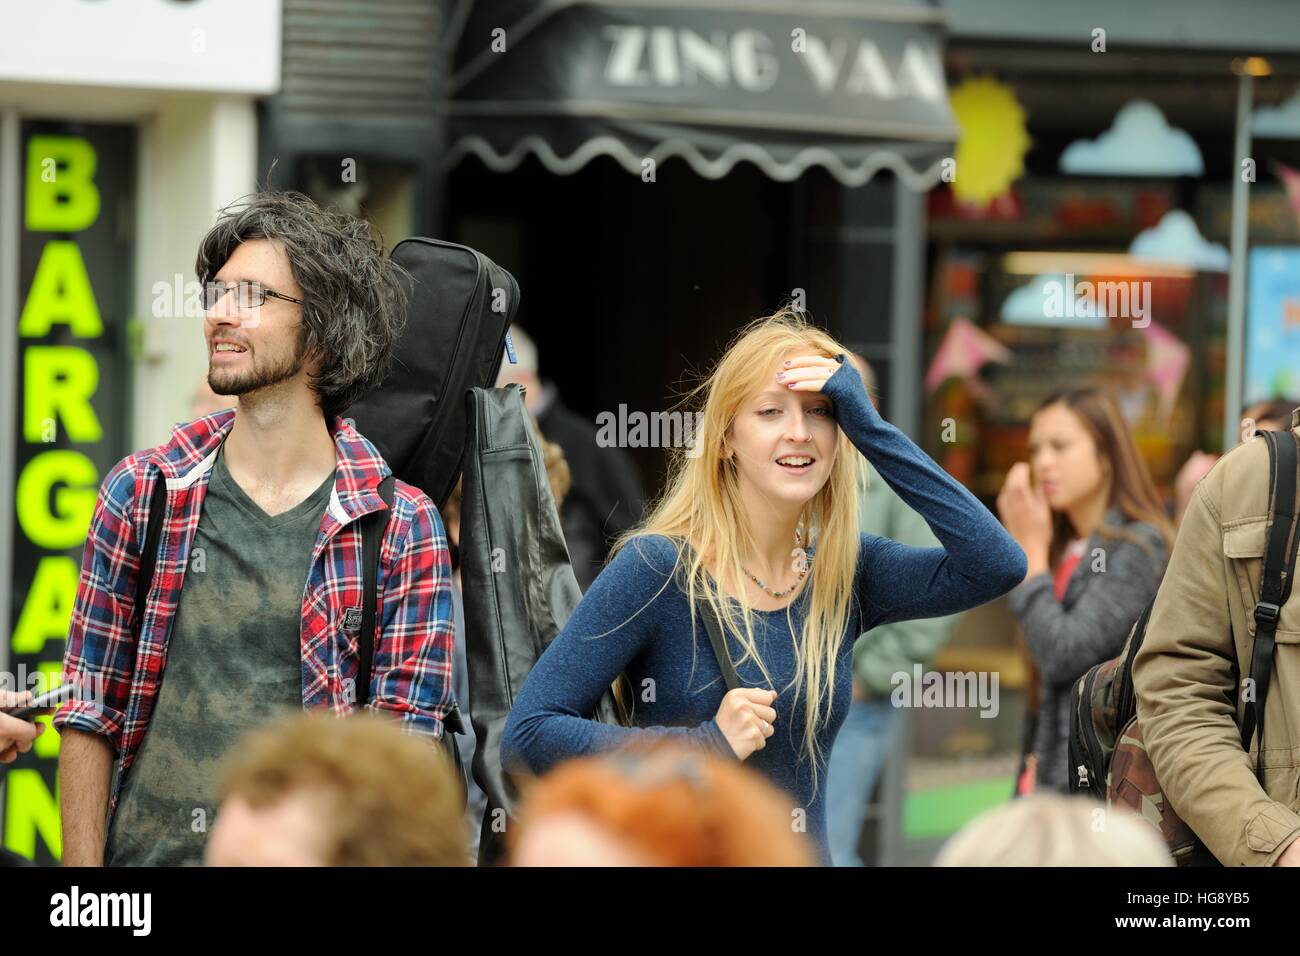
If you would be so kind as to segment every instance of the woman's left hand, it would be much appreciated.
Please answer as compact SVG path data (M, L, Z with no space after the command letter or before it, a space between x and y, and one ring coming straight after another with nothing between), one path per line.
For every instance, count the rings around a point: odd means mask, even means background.
M794 357L784 361L776 376L779 383L795 391L806 391L817 392L822 391L826 382L842 367L836 359L810 355Z

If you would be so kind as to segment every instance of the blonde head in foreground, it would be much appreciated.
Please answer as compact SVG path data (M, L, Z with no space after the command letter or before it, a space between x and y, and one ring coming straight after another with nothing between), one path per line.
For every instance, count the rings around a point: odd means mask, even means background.
M1173 866L1172 860L1158 831L1143 819L1123 809L1110 808L1087 798L1045 794L1036 794L1011 801L972 820L945 844L934 865L955 867L978 866L1035 867L1146 867Z

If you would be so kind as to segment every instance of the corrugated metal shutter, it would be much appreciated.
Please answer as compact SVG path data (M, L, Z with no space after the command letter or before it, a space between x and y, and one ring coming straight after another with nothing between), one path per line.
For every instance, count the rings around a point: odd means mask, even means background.
M441 25L438 0L283 0L283 73L277 107L289 115L323 114L334 120L360 119L425 121L437 111L442 68L439 40Z

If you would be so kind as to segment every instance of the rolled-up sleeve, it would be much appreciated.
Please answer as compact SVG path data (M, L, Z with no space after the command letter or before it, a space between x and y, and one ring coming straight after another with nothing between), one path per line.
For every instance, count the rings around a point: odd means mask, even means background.
M69 728L107 737L120 750L136 656L136 638L134 633L136 580L139 569L139 548L130 514L136 490L135 460L127 457L110 472L101 486L84 549L77 592L63 661L64 679L75 681L80 689L77 698L58 708L52 721L58 730Z
M443 524L432 501L420 493L413 506L414 512L383 586L381 630L375 661L370 707L398 719L406 731L439 737L443 734L443 722L453 697L452 668L455 635L450 558Z

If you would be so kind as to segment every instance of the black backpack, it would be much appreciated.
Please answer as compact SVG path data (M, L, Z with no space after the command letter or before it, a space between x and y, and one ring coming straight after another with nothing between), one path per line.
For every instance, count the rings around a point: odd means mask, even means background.
M472 773L487 800L480 836L479 865L489 865L502 859L506 818L513 815L519 793L500 759L500 740L515 697L538 658L559 632L582 597L572 568L538 438L519 385L502 388L474 388L464 405L468 432L461 513L461 571L465 606L467 661L471 688L470 711L476 742ZM629 711L611 688L602 698L591 717L610 723L627 724Z
M376 446L396 477L421 490L442 510L460 477L465 447L466 428L461 399L469 389L492 386L498 374L509 327L519 303L519 289L513 275L476 250L448 241L418 237L404 240L393 249L392 259L404 268L408 297L408 322L395 350L395 365L381 387L363 396L347 410L359 432ZM380 546L389 515L387 509L362 518L364 583L363 634L375 634L376 578ZM464 794L464 770L454 735L467 732L458 703L453 699L444 722L443 746L459 773ZM373 640L361 643L361 674L372 671ZM357 708L365 706L370 682L359 679ZM393 481L391 477L380 486L381 497L391 506Z
M407 271L408 324L395 348L396 362L382 386L362 397L346 411L362 434L376 446L396 476L424 492L442 510L460 475L466 436L463 397L469 389L492 387L501 365L508 329L519 304L519 287L511 274L474 249L442 240L412 237L397 244L391 258Z

